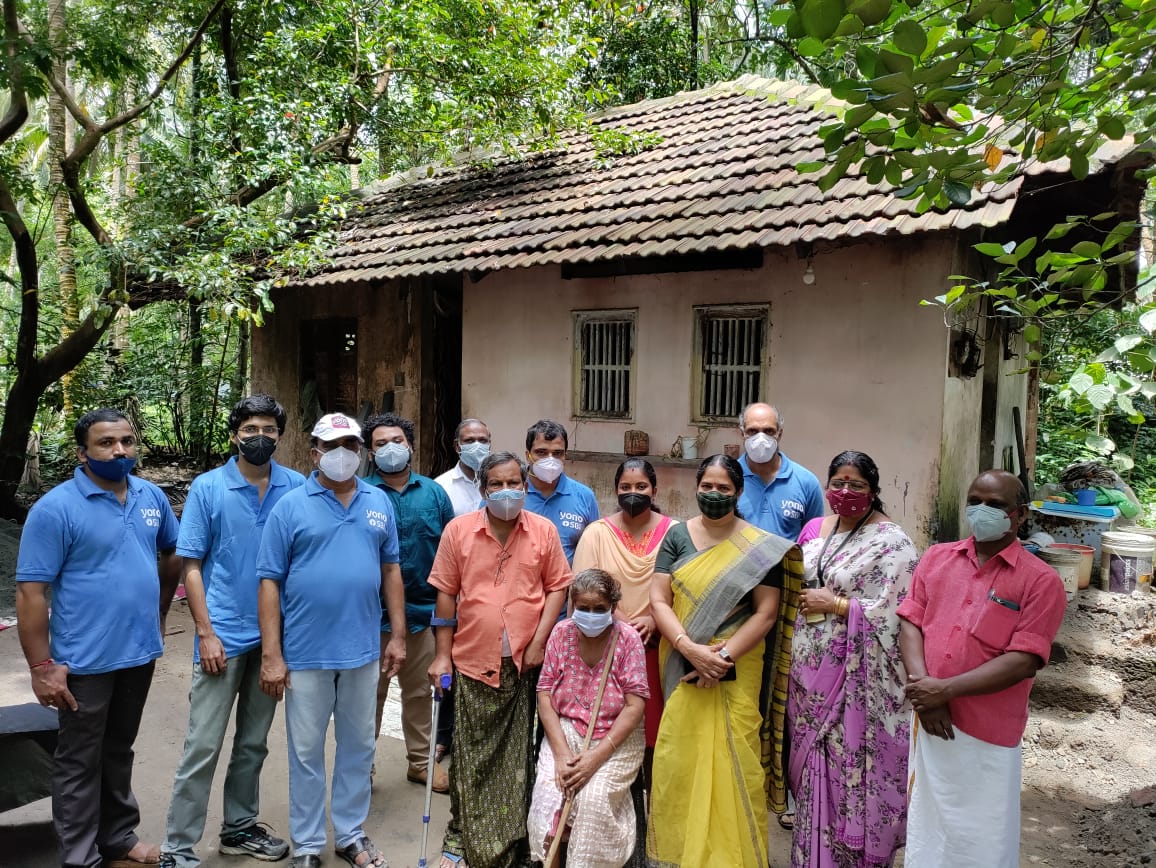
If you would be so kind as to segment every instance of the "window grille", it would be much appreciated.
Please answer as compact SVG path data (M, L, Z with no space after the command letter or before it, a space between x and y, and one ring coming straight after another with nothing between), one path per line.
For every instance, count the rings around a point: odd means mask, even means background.
M746 405L761 399L766 358L768 311L766 307L746 308L697 308L698 397L695 403L699 421L714 420L734 421Z
M598 418L630 418L632 410L633 367L635 311L575 312L575 415Z

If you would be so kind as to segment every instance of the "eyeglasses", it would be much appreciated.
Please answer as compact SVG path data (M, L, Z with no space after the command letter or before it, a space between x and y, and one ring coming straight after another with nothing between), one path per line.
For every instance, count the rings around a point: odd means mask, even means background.
M870 485L864 482L856 480L847 480L833 479L828 482L828 489L839 491L845 488L857 493L864 493L870 491Z
M239 429L240 435L251 436L262 434L268 436L272 436L278 434L278 428L274 425L268 426L246 425Z
M506 550L502 550L499 555L498 561L494 577L494 585L498 587L504 580L504 566L511 557L510 553Z

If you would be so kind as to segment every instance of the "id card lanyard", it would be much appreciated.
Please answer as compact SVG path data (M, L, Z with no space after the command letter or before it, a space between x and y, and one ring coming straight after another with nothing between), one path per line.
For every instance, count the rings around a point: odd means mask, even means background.
M825 539L816 562L817 587L825 587L824 576L825 568L829 566L846 545L859 531L875 510L871 508L844 538L824 564L823 558L835 533L828 535Z

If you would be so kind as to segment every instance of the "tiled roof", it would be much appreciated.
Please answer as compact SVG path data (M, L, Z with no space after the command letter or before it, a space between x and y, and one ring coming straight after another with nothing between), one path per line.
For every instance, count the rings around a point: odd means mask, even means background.
M599 126L659 134L661 142L639 153L617 157L601 166L588 135L572 136L559 150L521 160L499 160L487 168L472 166L408 173L373 186L350 212L328 263L318 272L291 282L294 287L330 286L414 276L710 252L998 225L1009 218L1023 178L979 191L965 207L916 214L915 201L895 198L886 183L875 185L851 172L825 194L817 187L818 174L799 175L796 164L825 158L817 131L840 105L822 88L747 76L732 82L609 110L592 118ZM1091 167L1094 172L1122 157L1133 145L1119 141L1101 149ZM1030 172L1067 171L1066 160L1032 168Z

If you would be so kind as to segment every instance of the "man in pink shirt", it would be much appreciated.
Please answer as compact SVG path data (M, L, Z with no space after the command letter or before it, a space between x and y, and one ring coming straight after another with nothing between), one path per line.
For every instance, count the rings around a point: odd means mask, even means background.
M1046 664L1066 606L1066 595L1057 573L1021 546L1016 533L1028 514L1027 494L1018 478L1006 471L980 473L968 490L966 514L973 533L967 540L930 547L915 570L910 594L897 610L901 620L900 648L908 676L906 691L915 712L910 759L909 803L905 864L909 868L1014 868L1019 865L1021 740L1028 716L1028 698L1035 673Z
M428 580L438 593L432 624L436 633L436 656L428 671L432 682L438 684L442 675L456 670L454 721L454 757L450 773L451 815L443 841L442 868L451 868L461 862L475 868L516 868L529 860L526 820L534 779L534 709L536 685L550 631L562 608L572 575L555 526L547 519L523 509L528 469L513 453L499 452L486 456L477 472L486 508L457 517L446 526Z

